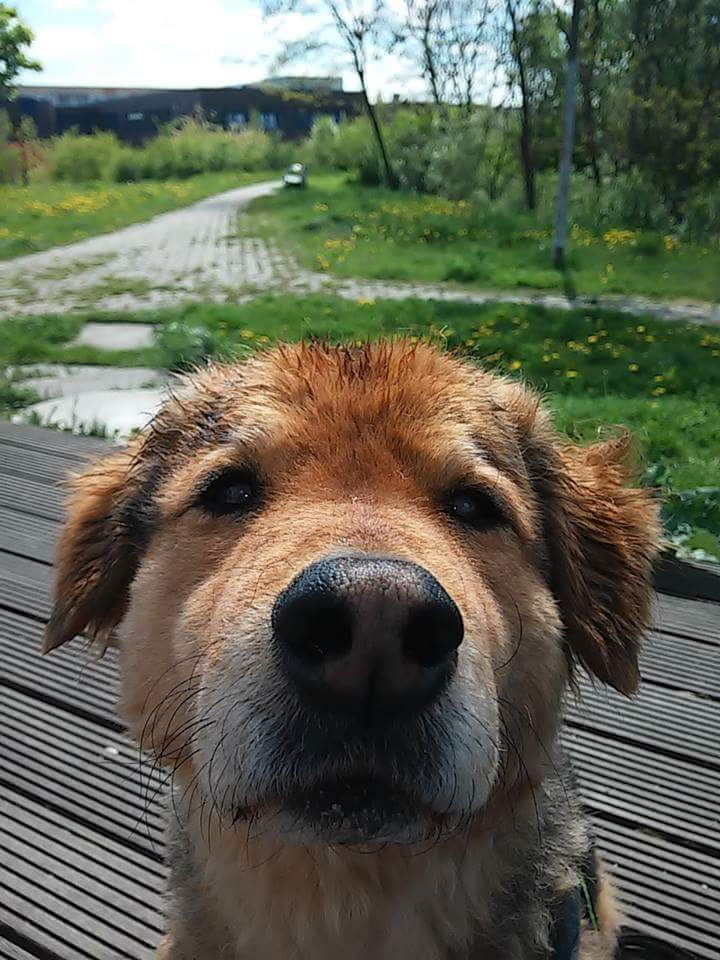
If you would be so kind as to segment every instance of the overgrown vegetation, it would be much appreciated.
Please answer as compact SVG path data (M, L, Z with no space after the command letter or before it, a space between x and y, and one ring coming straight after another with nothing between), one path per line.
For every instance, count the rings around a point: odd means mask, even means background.
M0 260L79 240L101 233L108 232L166 211L186 205L216 193L249 183L276 177L273 171L259 171L252 173L224 172L203 174L184 180L122 184L91 182L80 185L65 183L35 183L28 187L0 185Z
M56 181L85 184L91 182L124 183L148 180L162 181L186 179L200 174L223 172L247 173L270 169L279 170L291 158L293 147L254 127L239 131L225 130L208 122L201 117L187 117L166 126L157 136L142 147L132 147L121 143L113 133L103 132L83 135L71 130L49 141L40 141L27 123L24 131L11 129L6 112L0 111L0 183L17 183L28 181L34 184Z
M653 322L606 310L566 311L497 303L478 306L454 302L402 301L357 302L319 296L264 296L242 305L193 304L177 310L147 311L134 318L156 324L155 345L142 350L115 352L67 345L87 319L112 321L120 315L99 313L8 321L0 326L0 356L11 366L46 361L154 366L185 371L209 357L228 358L270 345L273 341L317 337L358 342L381 335L427 336L499 372L527 380L546 395L557 416L559 427L575 439L586 441L613 429L607 424L619 424L634 431L645 466L645 480L662 490L670 531L686 550L704 550L706 555L720 556L720 490L720 423L714 414L720 402L720 332L716 328Z
M574 191L575 221L571 229L572 251L562 272L553 268L550 261L553 181L540 179L537 209L532 215L524 211L521 192L511 191L493 203L482 193L469 200L450 200L433 196L400 194L381 187L359 189L342 174L313 176L306 191L286 191L254 201L240 228L249 235L265 234L289 248L304 266L340 277L451 282L499 289L521 287L592 294L642 294L665 298L688 297L713 301L720 298L720 243L692 243L689 230L672 232L660 221L633 216L633 183L621 181L606 192L603 203L594 205L594 188L588 180L576 180ZM643 219L646 228L628 226Z

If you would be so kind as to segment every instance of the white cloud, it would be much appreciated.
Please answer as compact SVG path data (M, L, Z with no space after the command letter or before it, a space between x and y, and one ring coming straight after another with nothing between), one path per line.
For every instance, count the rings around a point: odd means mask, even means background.
M126 0L35 0L27 16L37 36L32 52L43 63L43 73L26 75L25 82L69 85L183 87L232 85L256 81L267 75L285 43L317 31L322 23L297 15L285 14L270 22L264 19L257 4L236 0ZM407 84L407 73L399 57L389 56L369 68L370 93L389 99L395 91L411 96L422 92L422 83ZM347 89L357 89L357 81L341 55L330 52L299 59L283 71L297 73L341 72Z

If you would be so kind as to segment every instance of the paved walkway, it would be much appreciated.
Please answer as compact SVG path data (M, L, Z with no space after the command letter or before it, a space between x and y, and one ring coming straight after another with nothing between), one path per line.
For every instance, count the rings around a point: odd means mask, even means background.
M273 244L262 239L237 236L237 218L247 203L278 188L277 181L238 188L119 231L66 246L0 263L0 317L88 308L140 310L152 307L176 306L191 300L242 301L262 291L297 292L323 290L349 299L396 298L412 297L480 303L491 301L538 304L558 308L603 306L664 319L720 324L720 304L675 301L664 303L641 297L608 296L600 299L583 297L571 300L561 294L531 291L468 290L447 285L416 284L358 280L342 281L302 268Z
M237 236L237 214L249 202L278 188L277 180L239 188L111 233L0 263L0 316L62 312L72 309L140 309L176 305L194 299L220 300L235 299L266 289L291 289L299 282L302 271L293 262L282 256L272 243Z

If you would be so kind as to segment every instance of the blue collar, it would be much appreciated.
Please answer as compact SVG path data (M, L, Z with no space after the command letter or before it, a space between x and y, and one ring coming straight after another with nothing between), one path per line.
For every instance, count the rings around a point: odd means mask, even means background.
M583 913L583 899L581 889L578 887L567 895L557 904L552 913L551 960L577 960L579 949L582 913Z

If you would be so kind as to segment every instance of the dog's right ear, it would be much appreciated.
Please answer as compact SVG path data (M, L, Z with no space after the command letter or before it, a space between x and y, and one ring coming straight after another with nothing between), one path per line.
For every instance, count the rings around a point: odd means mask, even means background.
M52 613L45 633L44 652L49 652L85 630L92 641L98 639L107 647L113 629L122 618L127 607L129 588L139 563L138 506L141 506L140 487L136 473L137 449L129 448L95 464L82 474L73 479L68 518L62 532L56 554L56 572Z

